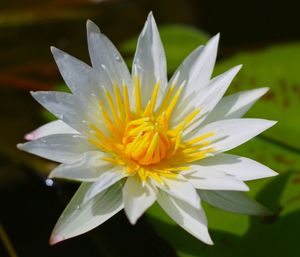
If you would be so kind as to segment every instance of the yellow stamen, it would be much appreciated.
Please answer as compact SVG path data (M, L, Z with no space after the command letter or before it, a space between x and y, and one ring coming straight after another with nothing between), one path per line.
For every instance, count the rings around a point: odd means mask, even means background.
M155 106L158 93L159 87L159 82L157 82L154 87L150 103L151 103L150 110L151 114L153 113Z
M140 90L140 81L138 76L135 76L134 79L135 98L136 110L136 112L138 115L141 114L142 110L141 93Z
M129 122L128 125L128 126L139 125L144 123L145 122L150 120L149 117L142 117L144 118L137 119Z
M141 160L140 161L141 164L146 165L152 164L154 157L153 159L153 155L156 149L156 145L158 140L158 133L156 132L153 138L152 139L152 140L146 153L144 158Z
M174 151L173 149L173 153L174 155L177 150L179 146L182 136L182 132L179 132L176 138L175 142Z
M170 99L175 87L175 84L174 84L170 86L167 92L165 97L164 98L163 102L162 102L160 107L158 113L160 113L166 109Z
M120 115L120 118L123 118L124 116L124 105L121 94L119 88L117 84L114 84L114 92L116 96L116 100L118 108L118 111Z
M150 116L152 114L151 107L152 103L151 105L151 101L150 100L146 106L145 110L143 114L143 116Z
M123 85L124 102L125 110L126 120L127 122L131 120L130 104L129 101L127 86L124 84Z
M121 135L120 134L120 133L117 126L115 126L113 122L111 120L109 116L106 108L102 102L100 100L99 104L102 110L102 114L107 128L114 134L117 136Z
M205 139L214 135L214 132L209 132L207 133L202 135L196 138L186 141L186 144L190 145L195 144Z
M212 143L209 141L205 141L207 142L204 142L200 144L194 145L190 147L186 148L181 152L185 153L190 153L198 150L199 149L209 145L210 144Z
M180 129L186 129L188 124L193 120L200 111L200 109L196 109L190 113L179 126L183 128Z
M172 113L178 101L180 96L183 89L183 87L179 87L179 88L176 93L173 99L170 104L166 110L166 116L168 120L169 120Z
M108 101L109 106L112 112L114 119L118 126L120 126L120 122L116 109L111 96L109 92L106 90L105 89L105 94Z

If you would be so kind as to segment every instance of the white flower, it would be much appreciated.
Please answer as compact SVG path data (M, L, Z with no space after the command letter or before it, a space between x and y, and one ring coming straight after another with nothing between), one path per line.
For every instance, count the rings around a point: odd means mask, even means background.
M30 142L18 145L20 149L57 162L62 163L50 173L50 177L63 178L80 181L81 185L54 228L50 241L52 244L88 231L99 225L124 208L126 214L132 225L156 200L172 219L192 235L208 244L213 244L208 232L206 216L201 206L201 200L227 210L251 214L264 214L265 208L238 191L247 191L248 187L244 181L274 176L274 171L252 160L242 157L222 153L242 144L272 126L276 122L259 119L240 118L267 89L263 88L238 93L222 98L229 85L241 67L237 66L211 80L211 76L216 58L219 35L214 36L205 46L200 46L189 55L168 82L167 78L165 54L154 19L151 12L138 40L131 76L120 54L112 44L91 21L87 21L87 30L88 44L92 67L52 46L51 50L62 75L72 93L54 92L32 92L33 97L43 106L58 117L58 120L47 124L26 136Z

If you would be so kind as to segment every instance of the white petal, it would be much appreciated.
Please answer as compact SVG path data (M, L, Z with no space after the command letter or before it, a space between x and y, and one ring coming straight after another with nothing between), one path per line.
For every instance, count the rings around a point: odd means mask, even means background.
M143 184L139 177L135 175L128 178L123 189L123 195L124 209L127 216L131 224L135 224L142 214L154 203L156 199L156 192L153 186L149 183L145 181Z
M111 86L115 83L120 87L122 87L124 82L127 86L131 87L131 80L129 72L127 67L122 57L118 51L109 39L103 34L100 31L96 24L89 20L87 22L87 32L89 53L93 68L100 71L105 71L110 79L110 85L104 85L107 87Z
M154 19L152 13L150 13L143 29L139 37L136 51L133 62L132 73L134 78L137 74L139 76L141 88L142 98L143 105L146 105L150 97L151 97L152 91L156 82L160 82L161 89L164 90L166 86L167 82L166 61L165 54L164 50L157 27Z
M274 176L278 174L266 166L259 163L253 160L243 157L234 155L226 154L218 154L218 155L200 160L197 163L208 168L211 168L216 170L221 171L232 176L233 176L239 180L245 181L264 178Z
M120 185L118 183L107 189L90 200L90 201L83 203L84 197L86 193L92 184L93 183L82 183L78 190L75 194L62 214L59 219L55 226L50 239L50 244L54 244L58 242L84 233L98 226L107 220L118 212L123 208L123 205Z
M215 207L229 211L249 215L262 215L262 216L271 214L271 212L259 203L249 197L243 192L231 191L215 191L197 190L202 200L206 202Z
M82 112L79 108L79 104L76 99L72 94L60 92L53 92L42 91L38 92L31 92L32 96L45 108L52 113L57 117L76 130L81 132L86 130L86 124L82 124L83 115L82 117Z
M213 245L213 243L208 232L207 226L207 222L205 214L202 208L198 209L194 208L186 203L175 198L171 197L167 194L161 191L160 191L158 195L158 199L157 200L160 205L169 216L183 228L188 232L200 240L207 244Z
M222 152L230 150L244 143L274 125L277 122L261 119L248 119L245 118L241 119L230 119L213 122L206 125L199 130L193 133L187 134L185 138L197 137L205 134L209 132L213 132L215 134L209 138L209 142L213 142L207 147L211 147L215 149L215 152Z
M44 125L25 135L25 139L28 140L35 140L40 138L43 137L54 134L78 134L78 132L72 128L62 121L60 120L55 120Z
M176 74L179 74L179 76L177 84L179 85L186 81L187 92L197 92L201 88L207 85L211 77L215 63L216 59L217 51L219 40L219 33L217 35L211 38L204 47L199 47L190 54L183 62L176 71L174 76L172 77L171 81L174 81Z
M86 152L78 156L77 160L71 163L66 164L62 164L57 167L50 173L49 178L61 178L80 181L95 181L101 178L103 173L107 173L114 168L114 165L101 159L107 155L99 151L93 151L91 152Z
M189 171L184 171L182 175L184 175L187 180L197 189L216 190L228 190L247 191L249 190L248 186L243 182L230 175L227 175L223 172L209 167L205 167L198 165L192 165Z
M259 88L257 89L244 91L240 92L224 97L213 110L202 124L207 124L219 120L239 118L243 116L252 106L256 101L268 91L268 88Z
M197 97L194 98L196 102L194 103L195 107L200 109L200 113L188 130L185 130L188 132L198 127L201 123L209 114L218 103L221 99L228 88L230 84L242 66L239 65L214 78L214 79L210 81L208 85L202 88L198 93L200 99ZM193 105L192 101L190 101L190 105ZM185 112L181 114L186 115Z
M51 47L51 51L53 55L62 76L64 80L70 89L74 94L81 95L85 91L89 89L92 90L88 87L91 87L93 83L92 82L93 78L95 82L93 70L92 68L83 62L76 58L54 47Z
M189 204L195 208L200 208L200 200L198 195L195 189L191 183L187 181L184 177L179 174L178 174L176 178L172 179L168 178L162 178L163 180L163 184L159 183L155 183L155 181L153 181L156 185L158 187L162 190L175 197Z
M71 163L77 160L81 154L85 152L94 150L95 148L88 142L86 138L78 135L64 134L57 134L55 135L51 135L32 141L22 144L17 145L18 148L25 151L53 161L64 163Z
M114 184L119 181L123 178L127 176L127 175L120 167L116 167L112 169L107 171L103 171L97 179L91 186L87 191L84 198L84 201L88 201L96 195Z
M204 47L203 45L200 45L187 56L174 73L171 79L169 84L176 84L177 86L181 84L185 81L187 81L192 78L192 74L196 75L197 72L192 71L196 70L197 64L196 66L196 61L200 61L202 59L198 57L200 57L203 51Z

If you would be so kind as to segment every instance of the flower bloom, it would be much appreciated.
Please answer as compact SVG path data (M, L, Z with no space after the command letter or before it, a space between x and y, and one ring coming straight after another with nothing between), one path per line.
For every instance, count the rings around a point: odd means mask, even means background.
M51 49L62 76L72 93L54 92L32 92L33 97L43 106L59 118L26 135L27 143L18 145L20 149L57 162L62 163L50 173L50 177L70 179L82 182L78 190L61 216L54 229L50 240L52 244L88 231L99 225L124 208L126 214L132 225L156 201L172 219L192 235L208 244L213 244L208 232L206 217L200 201L206 201L212 205L226 210L250 214L263 214L267 211L260 205L239 191L247 191L248 187L244 181L273 176L277 173L266 167L248 158L222 153L240 145L272 126L276 122L260 119L241 118L254 102L266 92L267 88L262 88L238 93L222 98L229 85L241 67L237 66L211 80L216 57L219 35L214 36L205 46L198 47L185 59L168 82L167 78L165 54L154 19L151 12L138 40L131 76L120 54L112 44L92 21L87 22L88 46L92 67L56 48Z

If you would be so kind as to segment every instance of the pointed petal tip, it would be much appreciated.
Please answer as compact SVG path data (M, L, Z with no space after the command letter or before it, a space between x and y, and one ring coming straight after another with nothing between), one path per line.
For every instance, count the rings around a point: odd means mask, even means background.
M131 225L135 225L140 217L140 216L133 215L130 213L128 211L125 207L124 209L125 213L128 220Z
M241 69L243 65L241 64L238 65L232 68L233 71L235 75L233 76L236 76Z
M60 54L65 54L65 52L59 49L54 46L50 46L50 48L51 52L54 57L58 56Z
M35 139L36 138L34 133L29 133L25 135L24 138L26 140L31 141Z
M220 32L218 33L213 37L217 40L221 39L220 38L220 33Z
M152 25L150 26L153 27L151 26L157 27L157 25L152 11L149 12L145 25L146 24Z
M151 10L148 15L147 19L151 19L154 18L153 15L153 11Z
M58 49L54 46L50 46L50 49L53 55L53 52L57 50Z
M213 56L215 57L212 59L215 59L217 54L219 42L220 34L218 33L207 41L204 47L205 47L204 50L208 55Z
M232 77L232 79L235 77L242 67L242 64L238 65L237 65L231 68L227 71L223 74L225 74L229 76L230 77ZM222 73L221 75L223 75Z
M264 94L270 90L270 87L262 87L257 89L258 91L259 89L262 93L263 94Z
M206 230L196 233L192 233L192 235L196 237L198 239L204 243L208 245L214 245L214 243L211 238L210 233L209 235L208 229L204 229Z
M272 170L272 172L270 172L270 177L273 177L279 175L279 173Z
M239 69L240 70L243 66L243 64L240 64L236 66L238 70Z
M218 46L220 38L220 33L218 33L212 37L207 43L207 44L211 44L216 45L216 48Z
M131 225L135 225L138 219L136 217L135 219L131 218L130 219L127 215L127 217Z
M204 239L203 236L200 238L199 239L203 242L208 245L212 245L210 246L214 245L214 243L211 238L209 233L207 230L207 236L206 234Z
M214 245L214 242L210 239L205 242L205 243L212 246Z
M270 128L276 124L277 124L278 121L270 120L266 120L266 121L268 124L267 128Z
M49 240L49 243L50 245L54 245L64 240L64 238L62 236L58 235L56 235L52 234Z
M23 144L22 143L18 143L16 146L19 150L23 150L23 146L22 148Z
M234 66L233 68L228 71L231 71L237 74L241 69L243 65L241 64Z
M94 22L89 19L88 19L86 23L87 30L88 34L91 33L99 33L101 32L99 28Z
M269 90L271 88L267 87L262 87L258 88L250 90L249 91L253 92L253 96L254 94L257 98L257 99L261 97L266 94Z
M267 173L266 172L262 178L267 178L274 177L278 175L279 175L279 173L274 171L270 169L269 170Z
M40 93L38 92L43 92L41 91L30 91L31 96L34 98Z

